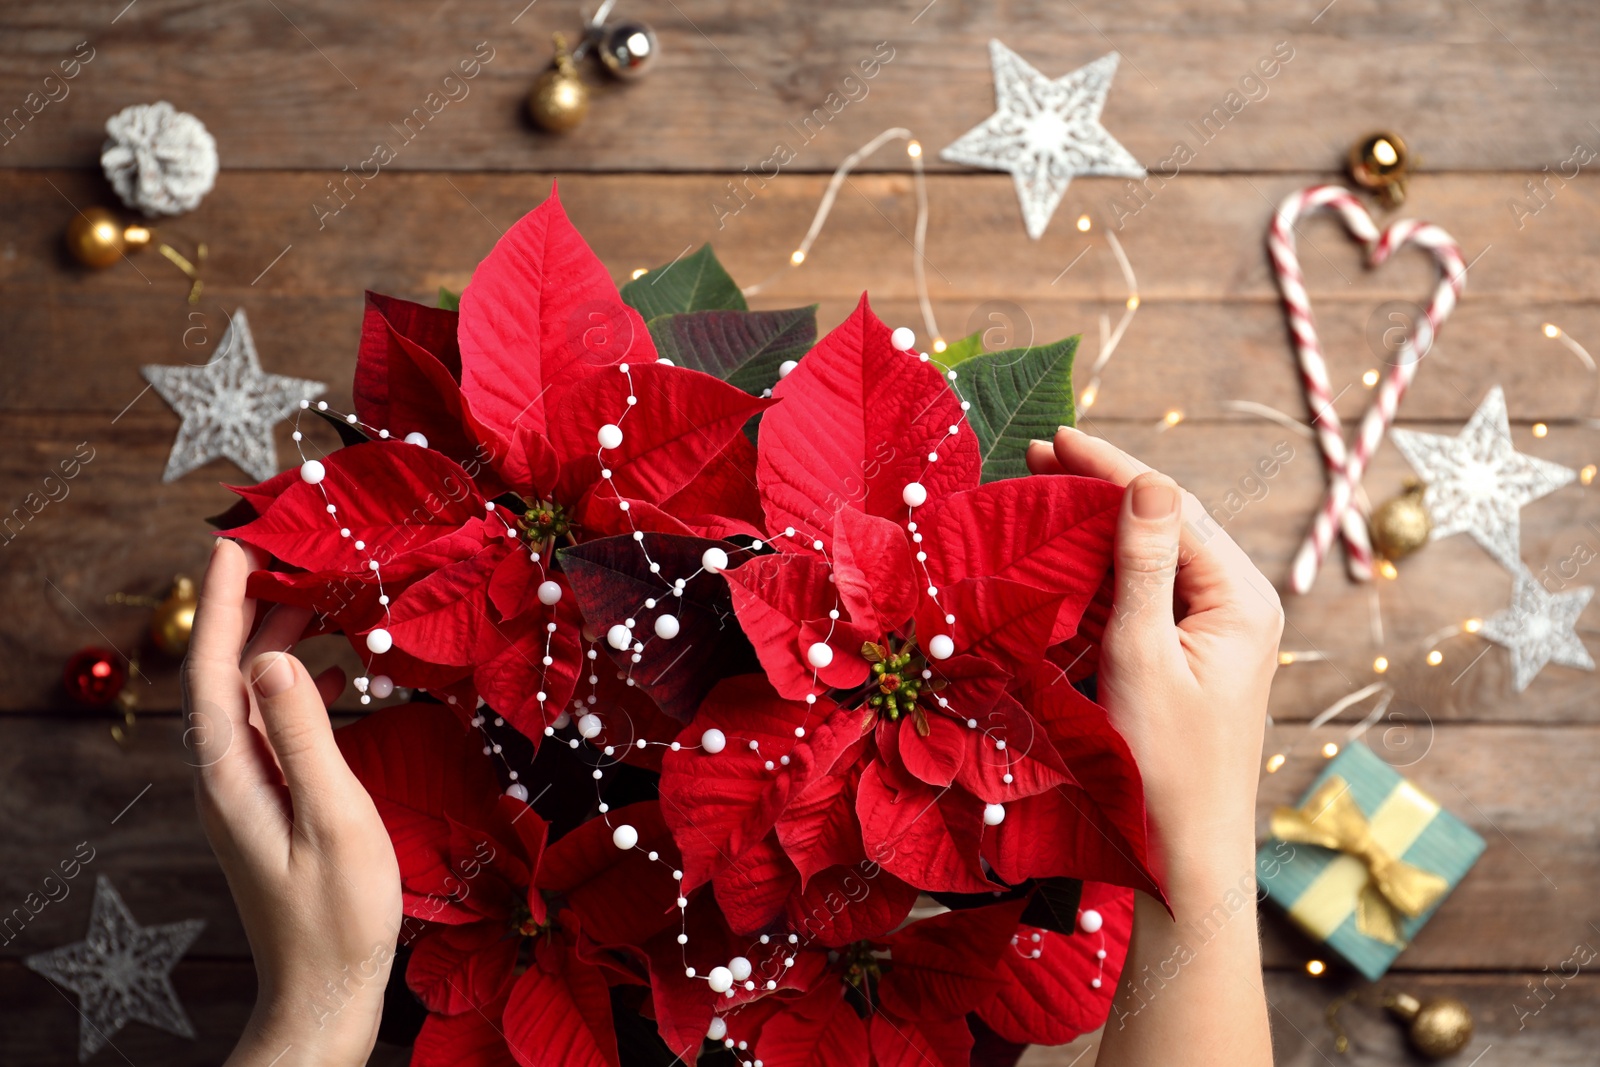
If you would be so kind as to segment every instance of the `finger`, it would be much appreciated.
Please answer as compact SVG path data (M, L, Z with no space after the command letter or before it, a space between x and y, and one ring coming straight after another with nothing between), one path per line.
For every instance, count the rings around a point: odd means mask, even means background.
M1038 475L1057 474L1065 473L1056 457L1053 444L1049 441L1035 439L1030 441L1025 453L1025 460L1030 473Z
M1253 563L1191 493L1183 492L1177 591L1195 612L1230 604L1240 593L1242 584L1260 576ZM1065 473L1099 478L1125 486L1152 468L1103 439L1092 437L1071 427L1062 427L1051 444L1056 460Z
M224 538L217 538L199 590L188 655L191 662L236 670L240 652L244 645L249 621L244 613L246 584L249 571L249 561L243 549L236 543Z
M247 578L248 574L266 568L271 560L268 554L253 546L240 543L248 565ZM248 579L247 582L246 595L243 607L244 625L247 639L258 619L258 600L248 594Z
M1113 550L1115 578L1112 622L1106 633L1106 653L1122 663L1172 662L1173 653L1180 653L1174 608L1181 521L1181 492L1176 483L1164 475L1152 472L1136 476L1124 496Z
M334 799L350 775L336 745L326 708L308 672L296 657L284 652L270 652L250 661L248 672L269 743L283 772L297 821L314 830L327 825Z
M241 658L241 666L268 652L288 652L301 639L313 614L311 609L276 603L266 613L254 636L250 639Z
M1057 462L1065 473L1100 478L1126 487L1137 475L1150 471L1150 467L1103 439L1091 436L1077 429L1065 426L1060 428L1051 443Z
M343 669L337 666L330 666L316 676L315 682L318 693L325 707L330 707L341 694L347 682L347 678Z

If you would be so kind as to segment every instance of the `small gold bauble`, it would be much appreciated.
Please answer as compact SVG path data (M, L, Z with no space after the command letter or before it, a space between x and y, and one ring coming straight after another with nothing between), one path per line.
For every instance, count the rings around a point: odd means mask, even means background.
M1405 143L1399 136L1388 132L1376 132L1358 141L1351 148L1349 156L1349 168L1352 179L1358 184L1377 193L1387 206L1394 207L1403 202L1410 159Z
M1373 543L1380 555L1391 561L1400 559L1421 547L1427 542L1431 532L1431 520L1423 499L1423 486L1411 485L1400 495L1383 503L1372 512L1370 526Z
M1458 1054L1470 1041L1473 1033L1473 1019L1469 1008L1460 1000L1450 997L1440 997L1421 1002L1409 995L1401 993L1388 998L1387 1006L1396 1015L1409 1023L1408 1034L1411 1044L1420 1055L1434 1061Z
M114 213L104 208L90 207L81 210L72 218L67 227L66 240L69 253L81 263L92 268L104 268L113 265L127 252L139 249L150 243L154 235L150 228L140 225L124 226Z
M194 582L186 576L178 576L166 596L154 609L149 630L151 641L160 651L175 658L185 656L189 645L197 604L197 594Z
M565 132L581 124L588 112L588 92L568 52L562 34L555 36L555 55L552 67L540 75L533 85L528 98L528 110L533 122L549 132Z

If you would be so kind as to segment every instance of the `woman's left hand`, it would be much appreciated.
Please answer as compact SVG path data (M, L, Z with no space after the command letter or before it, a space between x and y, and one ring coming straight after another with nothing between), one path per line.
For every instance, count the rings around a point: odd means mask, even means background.
M196 794L201 820L235 898L256 964L259 985L256 1009L228 1065L363 1065L371 1053L401 920L401 893L396 855L373 802L349 769L336 746L325 705L343 686L342 674L333 668L315 680L289 651L303 633L311 615L306 610L274 606L250 639L257 606L246 594L246 581L254 562L238 544L219 538L201 587L191 644L183 669L186 740L196 772Z

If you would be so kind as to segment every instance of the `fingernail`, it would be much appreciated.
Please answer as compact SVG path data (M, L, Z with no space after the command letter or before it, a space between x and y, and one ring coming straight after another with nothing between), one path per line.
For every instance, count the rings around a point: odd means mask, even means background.
M219 536L213 538L213 553L219 550L226 538Z
M295 678L293 669L285 653L269 653L258 657L252 664L253 687L260 696L270 698L282 694L293 686Z
M1178 502L1178 494L1171 486L1156 484L1154 485L1141 485L1134 490L1132 504L1133 513L1137 518L1149 520L1166 518L1177 510Z
M1039 439L1030 439L1030 446L1039 446L1047 448L1051 447L1051 442Z
M1058 426L1058 432L1072 434L1080 434L1083 432L1074 426L1064 425Z

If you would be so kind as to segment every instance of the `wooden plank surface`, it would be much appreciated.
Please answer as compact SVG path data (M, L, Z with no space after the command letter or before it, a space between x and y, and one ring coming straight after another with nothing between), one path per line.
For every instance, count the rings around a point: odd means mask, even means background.
M903 0L880 4L754 5L702 0L641 8L661 38L660 66L638 85L620 86L597 78L589 123L565 139L534 133L521 118L522 100L549 57L549 33L576 30L578 10L500 0L476 4L212 5L183 0L102 0L62 9L43 0L9 3L0 30L0 98L8 112L36 91L46 102L5 149L8 166L70 166L97 150L105 116L130 103L163 98L186 101L214 131L229 169L357 167L381 140L396 149L393 169L714 171L758 170L780 142L794 150L793 170L825 171L886 126L910 124L934 150L949 143L994 110L986 41L996 35L1053 78L1115 49L1125 57L1105 109L1106 126L1147 166L1157 167L1182 140L1195 152L1192 171L1295 170L1337 161L1350 141L1381 124L1401 128L1431 169L1534 169L1568 159L1577 141L1600 147L1587 105L1600 89L1600 70L1591 62L1597 31L1584 0L1531 4L1510 0L1479 0L1469 7L1435 0L1396 11L1378 0L1200 3L1086 0L1063 7L1048 0L991 5ZM69 82L44 83L85 41L92 57ZM460 79L459 62L489 56L471 80ZM1263 80L1260 64L1276 55L1293 57ZM863 78L861 63L888 56L872 78ZM1194 128L1219 108L1207 140ZM404 121L424 107L408 138Z
M11 830L0 847L0 919L37 889L41 878L86 842L95 855L65 900L45 906L0 948L0 959L12 959L81 938L94 874L110 876L143 923L203 917L208 925L192 951L203 958L233 958L248 954L242 928L193 812L192 783L181 745L182 720L175 716L144 716L130 748L118 747L103 721L35 716L0 719L0 772L8 786L0 799L0 816ZM1445 970L1536 970L1559 961L1574 941L1592 936L1591 888L1600 882L1600 813L1584 801L1600 751L1600 726L1423 725L1413 728L1386 726L1368 737L1377 750L1488 840L1484 858L1396 964L1397 972ZM1296 801L1323 763L1317 750L1328 740L1344 740L1343 730L1275 727L1268 748L1290 754L1283 770L1264 778L1259 801L1263 822L1274 805ZM1267 964L1278 968L1296 968L1317 951L1281 917L1270 913L1263 923Z
M1136 272L1141 306L1083 424L1185 482L1273 580L1281 582L1323 489L1322 463L1306 439L1230 404L1248 400L1302 419L1306 413L1263 243L1272 208L1288 191L1333 178L1351 140L1378 127L1406 136L1419 165L1404 212L1449 229L1471 262L1466 297L1401 408L1405 425L1453 434L1493 384L1505 387L1517 448L1576 469L1600 460L1594 426L1600 379L1539 328L1549 321L1592 348L1600 336L1600 188L1573 152L1598 149L1600 19L1589 0L1335 0L1116 0L779 4L689 0L618 11L653 22L663 49L658 70L633 87L590 78L595 97L588 125L564 139L529 130L520 109L555 29L573 30L578 11L517 0L209 5L190 0L15 0L0 10L0 470L0 593L0 907L14 908L57 861L88 840L142 923L202 916L209 926L175 979L200 1035L188 1043L133 1025L116 1042L131 1063L220 1062L248 1013L255 985L241 928L193 814L172 663L147 656L140 725L128 749L111 741L108 718L65 707L57 679L65 656L88 643L137 648L145 613L105 603L110 592L158 593L173 574L203 567L209 537L201 518L223 508L239 471L219 461L169 486L158 481L177 421L137 374L143 363L203 362L235 307L248 311L266 369L328 381L333 404L347 403L364 289L422 299L463 286L500 233L559 184L566 208L618 280L710 241L741 283L771 278L756 307L817 303L826 329L868 289L881 316L924 332L911 275L915 191L902 146L887 146L850 179L803 269L785 269L835 164L884 127L908 125L925 145L931 218L925 264L940 331L947 339L995 326L1009 345L1083 332L1085 362L1129 295L1105 235L1117 234ZM1371 680L1380 653L1396 698L1368 741L1489 841L1484 859L1406 953L1385 985L1466 999L1479 1028L1461 1063L1593 1063L1600 983L1560 976L1578 944L1599 943L1600 818L1591 793L1600 740L1596 674L1551 666L1518 695L1505 650L1443 630L1506 605L1511 578L1466 537L1453 537L1402 563L1398 580L1356 587L1332 560L1310 596L1289 599L1284 648L1327 656L1279 671L1269 745L1290 758L1261 784L1261 812L1297 798L1343 730L1304 731L1305 720ZM936 152L993 111L988 38L998 37L1052 78L1115 48L1124 56L1102 117L1111 132L1156 173L1148 182L1077 178L1042 241L1025 238L1011 178L942 164ZM217 137L224 170L201 209L162 228L180 248L209 243L206 299L190 308L179 274L153 253L93 274L67 263L59 235L75 207L114 202L95 166L106 116L127 104L165 98L200 115ZM1353 422L1372 397L1360 376L1385 360L1384 332L1414 316L1434 269L1414 250L1372 272L1331 218L1300 224L1302 258L1342 417ZM1345 1010L1354 1048L1338 1058L1321 1014L1349 977L1311 980L1299 969L1317 948L1272 913L1262 922L1279 1063L1408 1063L1397 1028L1369 1007ZM0 947L0 1063L73 1063L77 1023L71 1000L20 965L21 955L82 938L90 887L86 881ZM1593 584L1600 534L1594 490L1575 483L1523 509L1523 559L1553 588ZM1386 445L1367 479L1374 500L1397 491L1409 469ZM1062 1049L1029 1051L1030 1067L1087 1067L1093 1035ZM376 178L351 178L381 140L398 149ZM306 646L312 665L353 660L333 638ZM82 446L94 454L68 483L44 481ZM795 153L776 178L755 177L780 143ZM1600 616L1591 604L1578 629L1592 650ZM477 76L446 84L450 70L477 54ZM1273 77L1240 84L1277 47ZM404 1063L407 1050L390 1046L373 1063ZM1259 462L1293 452L1262 478Z
M1592 1067L1594 1043L1600 1039L1600 979L1586 972L1566 981L1542 971L1406 975L1391 984L1422 999L1448 995L1464 1001L1474 1014L1475 1035L1457 1062L1471 1063L1474 1056L1487 1053L1481 1063L1502 1062L1557 1067ZM1321 1020L1325 1007L1346 985L1336 981L1310 981L1296 971L1268 971L1267 983L1277 1067L1325 1067L1329 1063L1360 1067L1379 1067L1418 1062L1405 1046L1401 1028L1368 1002L1344 1008L1339 1015L1352 1041L1348 1055L1334 1053L1334 1035ZM254 972L247 961L188 961L173 973L173 985L198 1033L190 1042L133 1022L112 1040L133 1064L161 1063L167 1067L211 1067L225 1059L250 1012L255 992ZM70 1002L16 962L0 961L0 1062L20 1064L74 1063L78 1018ZM1097 1031L1063 1047L1032 1047L1023 1057L1020 1067L1093 1067L1101 1035ZM409 1049L379 1042L368 1067L400 1067L409 1061ZM1557 969L1573 950L1569 945L1550 967ZM107 1062L121 1062L114 1052L106 1052Z
M169 486L159 482L177 420L150 395L114 423L108 414L0 414L0 481L12 487L14 508L32 491L45 500L43 479L87 442L93 457L65 487L65 496L11 527L0 588L21 610L0 615L0 712L40 710L58 703L60 664L76 649L92 643L130 650L139 645L147 613L104 603L117 590L157 595L177 572L195 574L204 566L210 534L203 518L224 510L234 498L217 483L241 479L236 469L220 460ZM1324 654L1327 662L1297 663L1280 671L1271 706L1279 719L1305 721L1333 701L1373 680L1372 661L1380 652L1392 660L1388 678L1400 691L1395 713L1441 721L1600 722L1593 674L1552 665L1525 693L1512 691L1508 653L1465 634L1438 643L1446 660L1436 668L1425 665L1429 635L1470 618L1484 618L1509 602L1510 577L1464 535L1435 544L1402 564L1401 579L1367 587L1349 583L1335 560L1309 597L1289 598L1285 649ZM1269 422L1186 422L1164 431L1155 420L1105 420L1095 416L1084 425L1172 474L1193 489L1271 579L1281 582L1323 490L1322 464L1306 441ZM1531 567L1558 582L1571 579L1573 564L1600 554L1600 508L1591 489L1574 484L1523 509L1523 551ZM1559 429L1540 442L1519 426L1512 435L1521 449L1577 468L1594 457L1591 434ZM176 671L155 657L140 699L151 711L177 708ZM1380 452L1368 484L1377 499L1398 491L1409 470L1391 447ZM332 432L311 419L305 425L313 447L331 447ZM1387 640L1377 645L1371 635L1374 587ZM328 381L348 382L347 353L336 368L320 364ZM346 650L331 638L314 654L332 659ZM287 424L280 428L279 456L293 455ZM318 365L304 359L281 369L313 374ZM1271 478L1262 477L1260 464L1286 456ZM1592 627L1600 617L1598 603L1584 615Z

